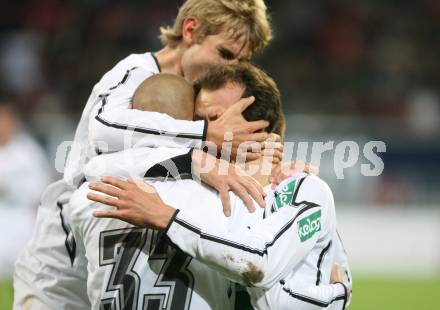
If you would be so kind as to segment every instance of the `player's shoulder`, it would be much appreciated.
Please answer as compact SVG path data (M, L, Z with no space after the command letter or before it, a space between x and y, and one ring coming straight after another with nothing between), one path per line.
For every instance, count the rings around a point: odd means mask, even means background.
M308 174L304 178L302 191L299 192L299 199L302 195L306 197L317 197L315 198L320 204L324 204L329 202L333 200L333 194L331 189L327 182L321 178L315 175Z
M150 71L154 73L158 73L160 70L158 63L155 57L152 53L148 52L147 53L137 54L131 54L119 62L115 67L116 68L122 67L124 69L129 69L135 67Z
M306 174L304 177L305 188L306 187L312 188L316 191L323 192L321 193L326 193L327 195L331 195L332 193L331 189L327 182L318 176L311 174Z
M294 206L299 205L305 202L311 202L315 204L322 205L333 204L333 194L328 184L324 180L317 176L305 173L301 173L283 181L276 189L276 201L285 202Z
M141 54L131 54L126 57L118 62L110 71L129 70L134 68L138 68L151 71L153 73L158 73L160 70L157 62L155 58L152 53L148 52Z
M70 215L70 217L75 218L79 218L83 217L84 212L87 211L87 214L91 213L90 206L95 203L87 198L87 194L92 191L89 188L89 182L84 182L80 187L73 192L71 198L70 196L69 202L66 206L66 213Z
M117 83L121 81L126 80L130 77L137 76L138 79L144 79L151 75L159 73L160 69L158 64L152 53L147 52L142 54L131 54L120 61L106 73L103 76L97 85L104 87Z

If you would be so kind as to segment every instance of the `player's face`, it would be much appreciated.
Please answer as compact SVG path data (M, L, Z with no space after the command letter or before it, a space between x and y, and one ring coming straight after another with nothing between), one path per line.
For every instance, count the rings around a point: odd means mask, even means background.
M181 62L181 66L183 75L187 80L192 81L196 80L210 65L224 65L234 63L240 60L244 60L249 58L249 51L246 42L244 38L237 40L233 39L230 31L223 31L218 34L207 36L202 42L190 41L190 45L185 50L182 55Z
M225 86L217 90L212 91L203 89L201 89L196 99L195 106L195 114L197 120L203 119L214 120L221 116L229 107L236 103L241 99L244 92L244 87L240 85L233 83L227 83Z

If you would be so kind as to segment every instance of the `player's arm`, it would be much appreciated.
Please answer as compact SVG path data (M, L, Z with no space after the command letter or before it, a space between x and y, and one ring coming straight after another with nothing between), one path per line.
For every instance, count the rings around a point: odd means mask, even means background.
M230 228L221 226L211 219L196 220L187 208L179 211L166 232L171 240L184 251L210 266L222 272L232 280L249 286L270 287L275 283L284 278L310 251L315 245L317 241L327 230L328 210L333 204L332 196L327 186L321 181L315 177L305 177L297 189L296 200L300 206L287 206L263 220L258 221L251 227L243 227L231 230Z
M346 297L349 293L345 285L341 283L323 284L308 286L305 285L299 280L294 277L292 282L298 282L296 283L287 283L281 280L281 283L277 283L277 292L273 299L271 297L271 307L278 309L293 309L316 310L326 309L327 310L344 310L346 307Z
M327 214L327 206L333 203L331 194L323 182L314 177L308 177L297 187L298 193L294 196L302 202L301 207L287 206L278 212L267 218L258 222L250 228L241 227L232 231L225 225L221 225L214 219L195 217L189 211L183 210L179 212L171 206L166 206L151 186L147 186L147 192L140 190L135 184L118 180L110 180L106 182L116 187L111 187L104 184L94 184L93 189L114 197L89 194L89 199L114 206L120 210L96 212L94 216L103 217L115 217L139 226L148 226L156 229L165 230L169 238L185 252L221 272L234 281L250 286L269 287L284 277L304 258L317 242L318 238L325 230Z
M115 73L110 72L94 89L93 94L96 103L92 111L89 124L89 140L98 152L112 152L133 147L190 147L199 149L204 145L203 141L212 141L219 151L224 141L224 134L230 132L233 137L231 154L236 154L239 146L246 141L248 158L256 157L250 150L256 145L268 138L268 133L258 132L269 124L265 121L248 122L240 115L253 102L254 98L243 98L230 108L220 117L216 120L208 123L206 120L198 121L177 120L163 113L142 111L129 108L134 93L138 86L147 78L155 73L137 67L133 67L125 72Z
M270 308L279 309L292 309L315 310L325 309L336 310L344 310L347 305L347 300L351 292L344 280L343 273L343 268L334 263L332 270L330 284L326 284L320 283L317 285L303 282L303 278L304 274L299 273L294 275L286 280L279 281L267 294L270 301Z
M351 293L353 284L352 281L352 277L351 272L348 261L348 256L346 252L341 238L339 232L336 232L335 238L333 238L335 247L335 258L334 260L337 265L340 266L341 273L339 281L344 283L346 286L348 291L350 291L349 297L346 302L347 308L351 302Z
M206 138L207 122L203 121L191 121L177 120L165 114L131 109L130 105L134 92L143 81L154 73L138 67L134 67L125 71L110 73L94 90L97 102L91 113L89 128L89 139L96 148L103 152L111 152L133 147L158 147L162 146L173 147L193 147L200 148Z
M264 191L262 186L240 168L199 150L180 148L147 148L134 148L113 153L100 155L91 159L84 169L84 173L87 180L91 182L100 180L102 176L112 176L126 179L130 178L134 179L153 178L180 179L200 179L205 183L216 189L219 193L222 200L224 213L228 216L230 213L230 206L229 191L233 191L236 195L242 199L246 206L251 212L255 210L255 206L252 199L254 199L261 207L265 206L263 197ZM227 174L218 174L220 167L228 166L229 170Z
M191 149L183 148L167 148L163 147L155 148L142 147L128 149L117 152L96 156L90 160L84 168L84 174L88 182L99 181L102 176L111 176L123 178L141 179L148 176L155 177L160 177L172 179L186 178L188 172L191 173Z

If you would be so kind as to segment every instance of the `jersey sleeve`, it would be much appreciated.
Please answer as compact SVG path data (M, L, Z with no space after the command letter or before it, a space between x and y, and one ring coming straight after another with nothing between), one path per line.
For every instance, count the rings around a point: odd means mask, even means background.
M247 286L252 286L268 288L287 275L310 251L315 245L320 237L327 232L328 205L332 203L331 193L323 182L313 177L305 177L297 189L295 196L302 200L299 205L286 206L265 219L258 220L251 226L245 226L233 229L210 218L202 219L191 214L192 211L187 209L179 211L167 229L166 233L171 240L185 252L222 273L231 280Z
M349 290L352 290L353 283L352 282L352 277L350 268L348 260L348 256L343 245L342 239L341 238L339 232L336 232L336 237L334 238L335 242L335 255L334 262L340 265L343 269L344 274L343 279L344 284L348 287ZM351 293L346 303L347 308L350 305L351 301L351 295L352 297Z
M309 286L304 285L301 281L296 281L292 283L282 281L277 285L275 294L271 299L271 308L278 309L292 309L315 310L323 309L330 310L344 310L346 307L346 296L347 294L346 289L343 284L339 283L323 285L325 284Z
M163 113L142 111L129 108L132 98L137 87L146 79L154 74L144 68L133 67L125 71L118 70L114 73L108 73L95 91L96 103L92 111L89 123L89 142L100 152L113 152L133 147L158 147L162 146L173 147L188 147L201 148L202 144L206 137L207 121L191 121L177 120Z

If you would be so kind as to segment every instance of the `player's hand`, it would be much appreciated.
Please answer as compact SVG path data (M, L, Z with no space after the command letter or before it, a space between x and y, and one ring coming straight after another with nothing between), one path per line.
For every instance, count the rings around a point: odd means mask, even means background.
M336 283L340 283L344 285L348 295L346 300L349 300L352 292L349 284L347 283L345 275L345 268L340 265L336 263L334 263L332 267L330 282L330 283L334 284Z
M271 133L268 138L262 144L262 155L265 157L271 157L272 159L272 164L276 165L282 162L284 146L281 142L281 138L278 134Z
M217 119L208 123L207 134L207 141L214 143L219 151L220 151L225 140L225 135L231 138L228 142L232 142L231 157L235 159L237 155L239 148L241 152L246 153L247 160L253 160L261 157L260 152L252 152L253 149L261 149L261 145L268 137L268 133L260 131L266 128L270 124L264 120L249 122L244 119L242 112L256 100L253 96L251 97L242 99L230 107Z
M241 198L250 212L255 212L255 208L252 198L256 201L260 207L264 208L265 206L264 198L265 194L263 188L254 178L250 176L241 168L224 160L216 158L209 154L200 150L194 150L192 155L193 171L193 175L197 176L205 183L216 189L219 193L223 206L223 211L226 216L230 216L231 212L231 208L229 196L229 191L233 191L237 196Z
M154 188L154 187L143 181L137 181L129 180L127 181L112 177L102 177L102 183L91 183L88 188L106 195L103 195L92 192L87 195L88 199L108 205L117 208L114 210L96 211L92 214L98 218L113 218L121 220L140 227L146 227L161 230L166 228L176 210L164 203Z
M332 267L331 276L330 282L332 283L343 282L343 267L336 263L334 263Z
M282 163L278 164L272 171L270 181L272 185L272 189L275 189L281 182L290 177L298 174L304 172L318 176L319 176L319 169L311 164L300 161L289 161L291 162Z

